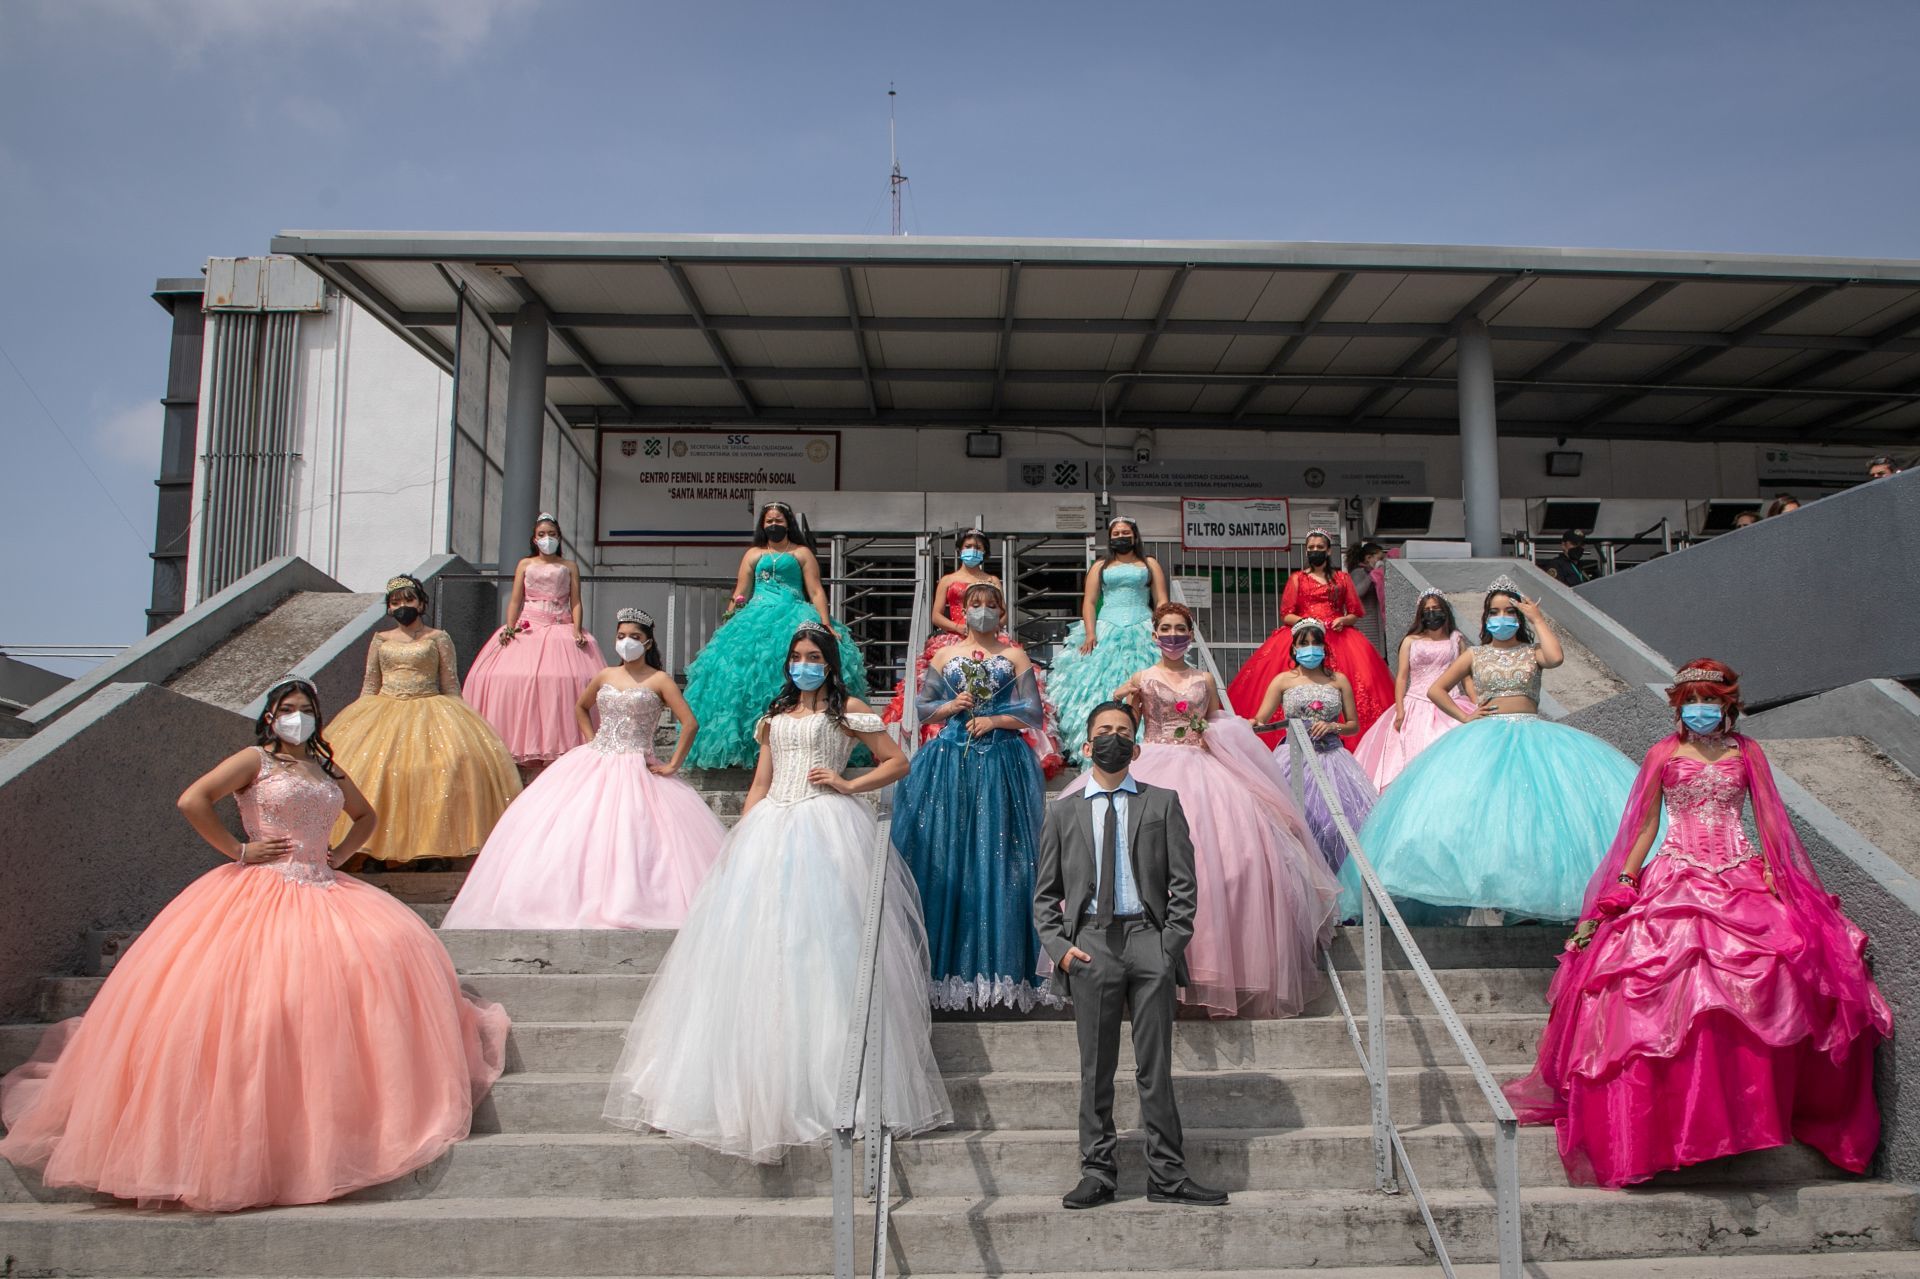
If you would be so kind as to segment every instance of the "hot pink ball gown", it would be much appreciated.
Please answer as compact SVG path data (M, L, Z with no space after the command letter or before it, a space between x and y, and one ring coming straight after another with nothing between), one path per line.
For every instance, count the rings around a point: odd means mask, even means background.
M583 742L572 708L589 681L608 665L590 634L584 647L575 644L571 603L571 574L566 564L534 561L528 563L522 575L523 603L515 636L506 646L498 642L506 627L497 629L475 655L464 684L465 700L495 729L518 764L553 761Z
M85 1188L125 1199L211 1211L324 1201L420 1169L468 1134L473 1107L501 1073L508 1020L501 1008L463 997L451 959L423 920L392 896L330 869L326 841L343 799L336 783L261 753L257 780L237 797L249 838L289 837L295 851L278 862L221 865L193 882L158 915L107 978L86 1014L50 1029L34 1059L0 1081L0 1110L9 1128L0 1157L41 1170L46 1185Z
M603 685L595 696L601 721L594 740L574 749L543 771L500 818L441 927L453 929L678 929L696 891L718 857L726 831L696 791L680 779L652 774L655 733L665 706L658 694L645 687L621 689Z
M1431 702L1427 691L1451 662L1468 648L1464 637L1457 632L1444 639L1412 638L1409 650L1409 682L1403 701L1404 725L1396 730L1391 707L1360 738L1353 753L1377 790L1384 789L1423 749L1461 723L1449 717ZM1473 703L1458 693L1452 696L1463 712L1473 713Z
M1865 935L1824 891L1778 797L1765 756L1753 741L1735 736L1739 751L1710 764L1676 756L1672 737L1657 746L1642 769L1612 854L1596 876L1587 911L1612 884L1645 814L1663 789L1670 826L1657 854L1644 865L1638 898L1614 919L1603 919L1585 951L1568 949L1550 991L1551 1015L1534 1073L1505 1088L1522 1122L1556 1124L1561 1156L1572 1179L1614 1187L1642 1181L1663 1170L1798 1140L1849 1171L1863 1171L1878 1145L1880 1123L1872 1076L1876 1044L1892 1030L1891 1014L1864 964ZM1741 826L1742 809L1750 793L1762 847L1756 849Z
M1216 713L1199 728L1194 722L1207 700L1206 674L1194 669L1179 674L1154 665L1135 677L1142 692L1141 751L1130 770L1139 780L1176 791L1188 821L1193 845L1198 896L1193 936L1185 955L1190 978L1179 999L1218 1017L1282 1017L1297 1014L1321 988L1316 953L1330 936L1338 885L1319 852L1301 814L1277 779L1268 752L1245 722L1228 713ZM1064 793L1078 794L1092 776L1085 772Z

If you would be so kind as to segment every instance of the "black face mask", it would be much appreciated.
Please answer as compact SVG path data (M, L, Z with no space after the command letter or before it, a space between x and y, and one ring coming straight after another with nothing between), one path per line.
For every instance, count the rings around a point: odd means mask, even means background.
M1328 563L1330 556L1329 551L1307 551L1306 560L1311 567L1319 568L1323 567Z
M788 535L787 525L783 524L770 524L763 527L768 541L773 542L781 542L786 540Z
M1116 733L1093 738L1091 750L1093 760L1097 767L1110 774L1124 773L1132 759L1134 744L1133 738Z
M420 610L416 607L409 605L405 605L391 610L391 614L397 622L403 626L410 626L420 618Z
M1434 630L1444 628L1446 621L1446 615L1439 611L1429 610L1421 613L1420 617L1421 623L1424 629Z
M1132 553L1135 548L1135 540L1131 537L1115 537L1110 540L1110 551L1116 555L1124 555Z

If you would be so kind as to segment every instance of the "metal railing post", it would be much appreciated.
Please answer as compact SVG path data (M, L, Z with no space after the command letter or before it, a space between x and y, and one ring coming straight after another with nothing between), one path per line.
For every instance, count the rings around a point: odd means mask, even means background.
M1371 1123L1376 1188L1388 1193L1398 1193L1392 1146L1386 1035L1384 1020L1384 973L1378 908L1371 895L1362 893L1363 964L1366 1005ZM1299 735L1290 728L1290 738Z

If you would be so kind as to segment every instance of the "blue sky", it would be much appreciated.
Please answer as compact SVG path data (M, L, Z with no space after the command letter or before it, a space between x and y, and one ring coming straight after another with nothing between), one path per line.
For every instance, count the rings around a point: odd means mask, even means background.
M147 296L156 277L194 274L208 256L259 253L280 228L884 233L887 85L898 82L910 233L1425 242L1699 249L1920 258L1920 96L1910 57L1920 45L1920 5L1910 2L1405 2L1277 3L658 4L612 0L9 0L0 6L0 219L10 303L0 310L0 422L11 507L25 536L0 564L1 642L129 642L144 632L168 319Z

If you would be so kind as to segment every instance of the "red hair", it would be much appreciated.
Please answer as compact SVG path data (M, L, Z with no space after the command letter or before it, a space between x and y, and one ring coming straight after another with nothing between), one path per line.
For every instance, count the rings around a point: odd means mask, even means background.
M1744 709L1740 698L1739 677L1730 666L1713 659L1699 659L1683 664L1681 672L1710 672L1719 678L1678 681L1666 690L1669 705L1676 710L1688 701L1695 700L1703 694L1725 708L1729 725Z
M1191 631L1194 625L1194 615L1186 605L1173 601L1166 601L1155 607L1151 615L1151 622L1155 627L1165 615L1176 615L1185 621Z

